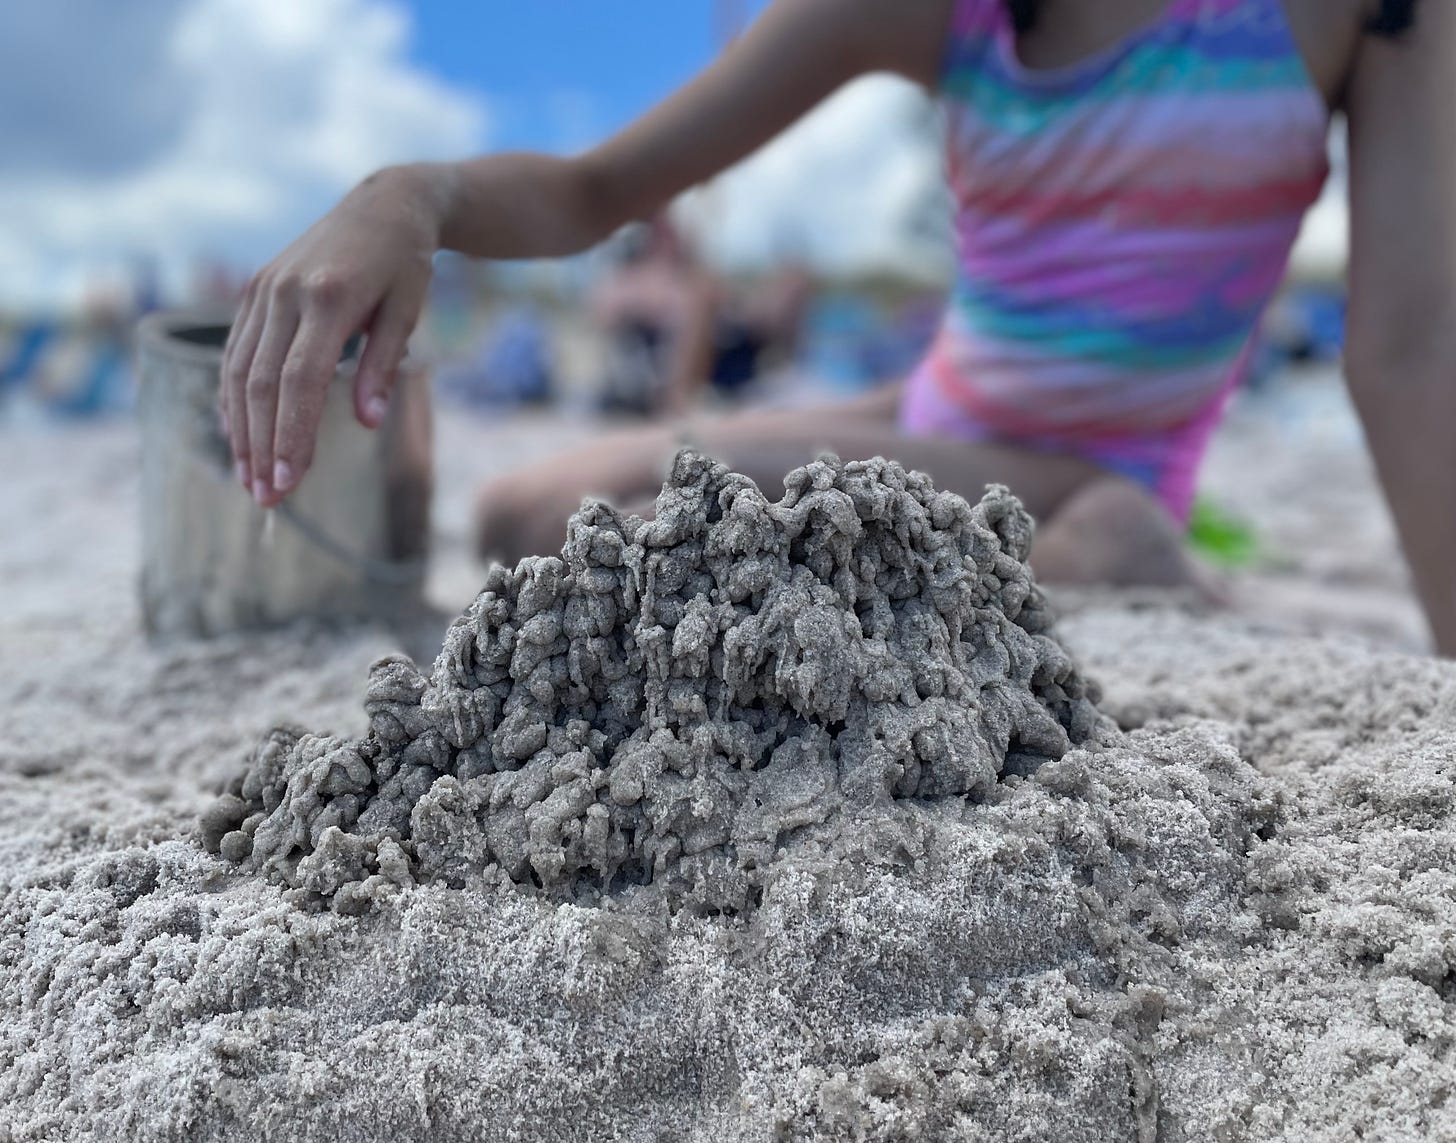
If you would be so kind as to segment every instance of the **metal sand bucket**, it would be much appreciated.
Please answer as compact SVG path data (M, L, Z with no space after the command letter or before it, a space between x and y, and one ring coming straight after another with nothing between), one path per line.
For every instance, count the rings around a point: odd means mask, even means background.
M145 628L153 636L202 636L277 625L299 618L392 618L419 604L424 579L431 489L430 432L427 378L411 368L402 370L385 424L373 433L356 422L352 401L353 357L346 352L327 396L313 465L301 484L277 510L261 510L238 484L217 411L221 359L229 325L213 317L163 312L144 319L138 337L139 413L142 449L142 563L140 587Z

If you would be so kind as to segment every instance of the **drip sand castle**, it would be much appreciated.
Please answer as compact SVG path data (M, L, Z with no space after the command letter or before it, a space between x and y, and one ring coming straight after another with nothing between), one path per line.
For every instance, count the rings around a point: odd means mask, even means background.
M219 773L210 731L233 703L341 716L358 679L337 666L346 645L269 639L113 671L74 639L75 677L102 678L88 721L161 719L179 671L212 682L195 698L194 741L162 740L132 757L103 735L20 714L0 764L0 1139L761 1140L1255 1140L1456 1138L1456 780L1456 680L1445 665L1266 637L1166 611L1123 611L1073 624L1115 681L1102 701L1057 638L1026 564L1031 521L1003 488L973 506L890 463L821 461L791 473L777 502L719 464L682 454L648 522L591 504L573 519L562 555L493 571L427 673L395 654L370 669L362 734L274 730L236 776ZM200 802L202 776L231 779L222 796ZM1199 681L1169 690L1171 658ZM40 701L73 711L75 698L41 688Z
M1047 629L1047 611L1026 565L1032 521L1005 488L993 487L976 507L889 462L817 462L790 474L782 500L770 502L752 481L688 451L678 456L650 522L590 503L571 520L562 556L525 559L514 572L496 566L471 608L451 627L429 677L401 656L376 663L368 687L369 734L356 742L279 729L262 745L251 769L204 819L208 848L352 912L372 895L422 878L462 882L483 871L566 898L648 883L705 908L743 909L781 847L841 834L896 800L983 799L1007 768L1026 774L1089 739L1098 724L1087 686Z

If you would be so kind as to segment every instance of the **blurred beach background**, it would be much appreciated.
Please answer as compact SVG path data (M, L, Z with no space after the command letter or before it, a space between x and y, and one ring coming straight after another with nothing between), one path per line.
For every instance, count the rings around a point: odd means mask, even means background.
M365 174L394 162L512 149L576 152L620 127L708 63L764 6L763 0L595 0L588 5L449 0L55 0L0 9L0 171L0 453L6 456L0 511L8 536L0 562L11 632L26 624L22 583L55 600L58 586L33 574L84 534L96 545L113 532L118 555L87 570L126 580L135 509L135 326L141 316L162 308L228 309L252 273ZM806 283L790 334L754 353L740 384L703 397L718 404L787 403L866 390L904 375L933 332L950 270L949 203L941 180L940 123L934 103L912 85L883 75L854 82L764 151L674 205L672 221L699 265L734 296L750 298L791 268ZM1340 377L1346 220L1339 125L1331 139L1334 174L1298 245L1289 279L1261 331L1256 370L1214 446L1195 519L1194 542L1232 577L1234 598L1251 614L1305 629L1348 628L1407 648L1425 640ZM591 298L642 238L628 233L572 260L477 264L443 255L412 355L429 370L435 394L436 529L430 596L452 612L470 599L481 571L469 551L470 497L481 478L632 416L602 396L612 347L592 315Z

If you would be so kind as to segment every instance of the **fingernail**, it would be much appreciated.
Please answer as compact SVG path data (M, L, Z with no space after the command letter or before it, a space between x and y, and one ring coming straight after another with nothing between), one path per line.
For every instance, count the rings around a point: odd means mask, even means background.
M285 493L292 488L294 481L294 475L290 464L282 460L275 461L273 472L273 487L280 493Z
M370 421L377 423L382 420L387 410L387 399L381 394L375 394L366 401L366 414Z
M251 483L248 463L240 459L235 462L235 473L240 484L246 489Z
M267 497L268 489L267 482L260 477L253 481L252 489L254 498L257 503L261 505Z

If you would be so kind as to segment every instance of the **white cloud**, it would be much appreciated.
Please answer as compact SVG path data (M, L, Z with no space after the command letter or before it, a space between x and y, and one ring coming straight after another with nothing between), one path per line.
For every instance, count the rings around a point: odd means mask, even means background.
M399 0L133 0L49 0L0 9L0 105L26 111L0 121L0 311L73 305L89 288L124 279L140 256L154 260L175 290L202 256L247 270L267 259L363 175L390 161L475 154L487 145L488 111L478 96L451 88L407 60L409 20ZM754 267L788 250L833 273L893 269L929 279L945 275L949 256L938 125L932 103L912 84L882 76L859 80L685 205L710 256L727 267ZM571 149L594 140L600 124L594 99L565 89L552 105Z
M788 252L830 272L844 273L887 271L906 273L927 281L944 279L950 270L949 196L944 183L940 119L930 98L916 84L879 74L852 82L779 138L682 204L682 214L711 259L731 269L754 268Z
M248 267L267 258L361 176L382 165L402 159L463 156L484 145L487 113L476 98L451 89L416 69L406 60L408 17L389 0L231 0L142 0L127 12L150 7L156 15L151 43L141 37L101 46L99 55L131 52L140 57L129 71L151 76L147 86L115 81L127 68L32 69L23 93L32 106L66 108L46 89L96 81L84 100L85 120L36 124L41 130L69 132L78 149L100 150L85 129L101 119L111 145L103 168L81 156L45 154L0 181L0 308L73 304L87 286L123 271L140 254L157 259L168 281L181 282L195 258L206 254ZM64 59L64 44L39 42L16 48L16 30L8 30L12 53ZM60 35L67 22L30 21L32 38ZM93 0L48 0L52 6L105 13ZM142 123L130 152L116 139ZM71 12L83 28L86 11ZM134 94L145 106L129 107Z

